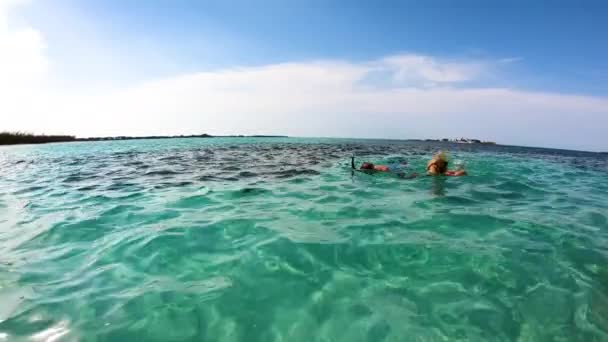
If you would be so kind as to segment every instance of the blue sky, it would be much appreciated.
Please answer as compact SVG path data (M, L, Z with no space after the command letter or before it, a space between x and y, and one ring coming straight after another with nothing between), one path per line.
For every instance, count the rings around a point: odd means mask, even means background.
M209 131L213 133L273 133L282 134L408 138L471 135L506 143L600 150L608 150L608 141L597 126L608 127L608 44L604 43L608 26L608 4L600 1L541 1L531 2L443 1L416 2L410 1L219 1L7 0L13 3L0 10L4 15L6 37L28 29L39 35L37 48L24 48L25 53L34 52L44 70L33 78L42 85L38 98L58 113L47 113L39 126L29 124L41 111L32 109L12 121L11 128L31 130L76 130L81 135L144 134L167 134ZM122 107L103 108L108 112L122 112L120 118L129 117L122 126L99 111L82 108L97 102L104 105L111 100ZM140 104L153 96L157 103ZM75 119L79 123L59 126ZM29 60L15 55L12 60ZM136 124L148 118L148 125Z

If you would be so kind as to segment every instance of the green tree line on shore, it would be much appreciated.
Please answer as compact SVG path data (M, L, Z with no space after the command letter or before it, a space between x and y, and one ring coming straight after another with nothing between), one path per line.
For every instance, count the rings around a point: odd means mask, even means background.
M29 133L21 132L0 132L0 145L28 144L37 144L55 142L60 142L75 141L77 137L68 135L37 135Z

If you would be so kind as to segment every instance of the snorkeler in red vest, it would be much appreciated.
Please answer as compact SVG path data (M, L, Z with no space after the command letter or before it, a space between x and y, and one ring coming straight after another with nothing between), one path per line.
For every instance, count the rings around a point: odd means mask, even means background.
M404 169L408 163L405 160L400 162L389 165L376 165L372 163L368 162L363 162L359 168L356 168L355 163L355 159L354 155L351 159L351 167L354 171L358 171L366 173L372 173L381 172L392 173L402 178L413 178L417 176L416 172L409 175L405 175Z

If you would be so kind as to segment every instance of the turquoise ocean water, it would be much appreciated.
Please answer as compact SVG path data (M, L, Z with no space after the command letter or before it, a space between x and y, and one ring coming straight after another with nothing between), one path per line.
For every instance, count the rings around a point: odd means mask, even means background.
M608 341L608 157L600 154L510 147L365 140L213 138L72 143L0 148L0 341L474 341ZM411 171L424 172L425 161L438 149L449 149L453 159L462 161L471 175L461 178L419 177L410 181L387 175L351 174L350 155L380 164L407 158Z

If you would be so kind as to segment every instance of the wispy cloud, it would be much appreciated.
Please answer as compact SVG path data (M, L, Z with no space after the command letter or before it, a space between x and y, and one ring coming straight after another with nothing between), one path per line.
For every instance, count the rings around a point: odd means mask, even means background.
M523 57L510 57L506 58L502 58L498 60L500 62L498 63L507 64L511 64L520 62L524 60Z
M379 62L380 66L388 69L393 72L393 76L396 81L418 84L449 84L470 81L478 78L484 73L489 71L490 66L487 62L479 61L453 61L441 59L430 56L415 54L403 54L384 58Z

